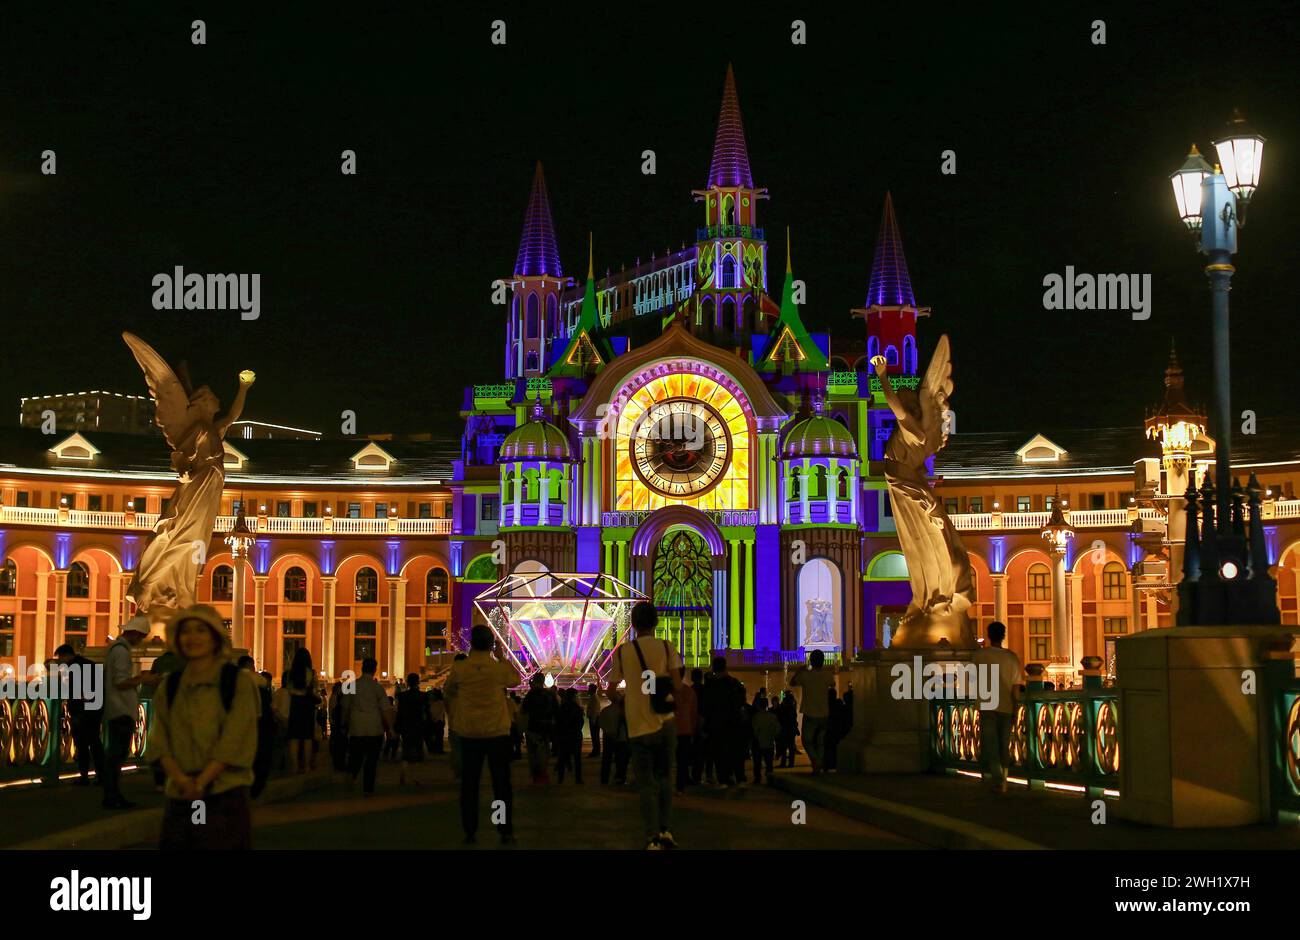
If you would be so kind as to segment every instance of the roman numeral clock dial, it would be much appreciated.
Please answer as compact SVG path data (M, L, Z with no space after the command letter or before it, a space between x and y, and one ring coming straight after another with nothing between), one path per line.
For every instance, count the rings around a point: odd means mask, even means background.
M703 402L686 399L671 399L654 404L638 420L630 440L632 464L638 476L647 486L664 496L675 499L692 499L709 491L725 473L730 458L730 436L719 414Z

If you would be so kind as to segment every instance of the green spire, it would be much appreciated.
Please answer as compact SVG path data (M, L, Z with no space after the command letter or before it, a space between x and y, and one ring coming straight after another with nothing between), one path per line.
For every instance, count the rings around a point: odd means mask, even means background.
M829 366L826 357L812 340L802 322L794 296L794 282L791 260L791 240L787 226L787 253L786 274L781 299L779 316L770 333L770 342L758 367L767 370L782 368L803 371L825 371Z
M563 353L549 373L551 377L564 376L581 376L587 369L587 365L593 362L598 368L610 359L597 345L594 335L601 325L597 302L594 275L594 259L591 233L589 233L589 264L584 296L581 306L579 320Z

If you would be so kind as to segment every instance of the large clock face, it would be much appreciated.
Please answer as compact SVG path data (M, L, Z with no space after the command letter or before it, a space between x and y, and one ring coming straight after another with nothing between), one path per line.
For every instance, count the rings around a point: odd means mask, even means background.
M633 467L638 477L651 489L669 498L689 499L709 491L723 476L731 456L731 441L726 425L716 411L699 401L679 398L658 402L644 412L635 425L629 443Z

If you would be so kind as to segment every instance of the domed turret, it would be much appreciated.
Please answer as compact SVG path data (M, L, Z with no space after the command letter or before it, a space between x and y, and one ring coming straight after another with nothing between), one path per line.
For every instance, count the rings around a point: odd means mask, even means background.
M857 458L857 448L851 432L840 422L823 414L820 398L813 413L801 415L787 433L782 446L782 456L786 458L809 457L828 457L832 456Z
M542 460L568 462L572 459L568 438L563 431L545 419L542 403L539 398L535 403L531 420L519 426L506 437L501 446L499 460L504 461L529 460Z

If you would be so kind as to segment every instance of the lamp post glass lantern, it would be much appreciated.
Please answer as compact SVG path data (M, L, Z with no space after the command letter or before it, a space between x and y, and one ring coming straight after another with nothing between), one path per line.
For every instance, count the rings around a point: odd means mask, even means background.
M1251 130L1239 112L1235 112L1233 119L1229 123L1229 134L1214 142L1221 168L1229 189L1242 205L1237 212L1240 217L1245 204L1249 202L1259 184L1265 138Z
M1201 187L1203 180L1212 174L1211 168L1193 143L1184 165L1170 175L1179 216L1190 231L1198 233L1202 225L1201 212Z

